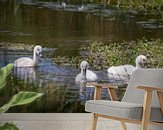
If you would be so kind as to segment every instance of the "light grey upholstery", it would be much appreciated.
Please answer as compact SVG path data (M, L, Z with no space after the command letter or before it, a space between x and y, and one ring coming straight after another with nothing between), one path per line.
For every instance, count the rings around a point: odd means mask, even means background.
M132 75L124 97L121 102L110 101L98 100L91 100L86 102L85 109L86 111L95 113L100 114L111 116L118 117L135 120L141 120L142 116L143 105L144 97L144 91L142 90L136 89L137 86L147 86L163 88L163 69L138 69L134 71ZM156 93L153 94L152 105L151 116L150 120L153 121L159 122L163 122L163 116L161 113L161 112L158 100Z
M104 115L107 115L117 117L121 117L127 119L129 119L140 120L142 111L142 105L133 103L121 102L112 101L98 100L91 100L86 102L85 110L89 112L92 112Z
M144 91L139 89L136 89L137 86L147 86L163 88L163 69L136 69L138 70L134 71L132 75L128 86L125 94L122 100L122 102L127 102L143 104L144 98ZM152 106L157 106L159 107L158 99L156 93L154 93L153 96Z
M101 100L89 100L91 101L87 101L85 106L85 110L88 112L98 113L99 114L106 115L110 116L123 118L133 120L141 120L142 116L143 105L134 103L122 102L111 101ZM151 116L150 120L152 121L159 122L163 122L163 116L161 114L160 108L156 107L155 107L153 108L152 109Z

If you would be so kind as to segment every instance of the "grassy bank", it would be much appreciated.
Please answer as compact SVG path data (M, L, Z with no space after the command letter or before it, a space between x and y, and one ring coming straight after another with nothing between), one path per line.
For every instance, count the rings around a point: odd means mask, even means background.
M100 4L104 4L105 6L109 6L123 8L130 8L145 9L161 9L163 6L163 1L161 0L77 0L79 1L73 0L64 0L68 2L66 3L78 4L82 4L80 3L86 4L91 3Z
M163 4L162 0L107 0L107 3L105 4L109 5L121 7L126 8L126 7L129 8L143 8L148 9L152 9L156 8L154 9L162 8Z
M59 64L60 65L66 65L78 67L81 61L84 60L88 61L90 65L96 69L102 69L107 68L110 66L114 65L131 64L135 65L135 59L138 55L142 54L147 56L148 60L148 67L152 67L159 68L163 67L163 42L159 40L153 40L149 41L145 39L140 40L133 41L125 42L127 41L116 43L118 42L114 42L107 44L107 45L101 42L96 42L90 43L90 46L85 46L81 48L80 49L80 56L72 57L56 57L53 59L55 63Z

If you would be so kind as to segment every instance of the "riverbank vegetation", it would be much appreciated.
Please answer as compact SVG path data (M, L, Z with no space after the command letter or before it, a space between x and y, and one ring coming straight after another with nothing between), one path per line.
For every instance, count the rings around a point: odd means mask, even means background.
M102 0L104 4L105 3L107 5L111 6L115 6L124 8L128 7L126 8L132 8L147 9L155 9L162 8L163 4L162 0Z
M159 39L155 40L149 40L151 41L144 39L140 40L119 42L112 42L108 44L105 44L101 42L96 42L90 43L90 46L84 46L80 48L80 56L72 57L56 57L53 59L54 63L56 63L60 65L66 65L78 67L81 61L84 60L88 61L90 65L91 66L96 69L104 69L109 67L110 66L114 65L131 64L135 65L135 59L138 55L142 54L147 56L148 60L148 67L153 67L158 68L163 67L163 42L160 40Z
M85 4L92 3L99 4L103 4L106 8L107 6L111 7L126 8L130 8L145 9L162 9L163 7L163 1L161 0L78 0L80 1L72 0L65 0L65 2L75 4L81 4L79 3Z
M16 0L10 1L12 0L7 0L7 2L11 5L18 3L28 3L50 2L59 2L61 3L62 1L68 4L100 4L105 6L103 7L115 7L122 8L139 9L149 9L147 10L156 9L163 10L163 1L161 0L36 0L38 1L34 0L26 0L25 2L22 0L21 0L18 2ZM1 0L0 1L1 3Z

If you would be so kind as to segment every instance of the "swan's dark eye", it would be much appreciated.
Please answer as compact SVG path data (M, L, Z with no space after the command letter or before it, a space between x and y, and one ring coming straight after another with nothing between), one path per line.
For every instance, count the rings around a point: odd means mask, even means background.
M143 59L143 61L146 61L146 59Z

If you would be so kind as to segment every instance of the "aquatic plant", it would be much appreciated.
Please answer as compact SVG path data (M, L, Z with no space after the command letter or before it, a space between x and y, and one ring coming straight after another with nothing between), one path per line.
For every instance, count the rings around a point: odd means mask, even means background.
M76 4L83 3L90 3L103 4L105 7L108 6L116 7L121 8L130 8L134 9L132 8L143 9L161 9L163 6L163 1L161 0L147 0L149 1L143 0L144 1L138 0L82 0L78 1L74 0L67 0L68 3Z
M0 114L4 113L5 112L11 107L21 105L27 104L32 102L36 99L42 96L43 95L42 93L30 92L19 92L19 93L13 96L9 102L1 107L0 108ZM0 89L1 89L5 86L6 82L7 81L5 81L7 77L10 73L13 67L13 64L8 64L8 65L0 69ZM18 130L18 128L12 123L6 123L2 126L0 126L0 130Z
M162 7L163 5L163 4L162 0L150 0L146 1L134 0L101 0L100 2L104 4L104 5L113 6L119 7L122 8L131 8L146 9L158 9ZM98 0L94 0L96 1Z
M105 6L114 6L122 8L139 8L143 9L142 8L146 9L157 8L161 8L163 5L163 4L162 0L147 0L149 1L143 0L144 1L140 0L77 0L79 1L73 0L67 0L68 3L75 4L86 3L90 3L103 4Z
M143 54L147 56L148 58L148 67L157 67L155 68L163 67L163 61L162 63L163 57L163 53L162 55L163 49L163 42L160 40L159 39L155 40L151 40L149 41L144 38L140 40L131 41L117 42L112 42L108 44L103 44L105 43L94 41L96 42L90 43L90 46L84 46L81 48L80 49L80 56L72 57L56 57L53 59L55 63L62 65L68 65L78 67L81 61L84 60L88 61L90 65L96 69L100 69L107 68L110 66L114 65L131 64L135 65L135 59L138 55Z

